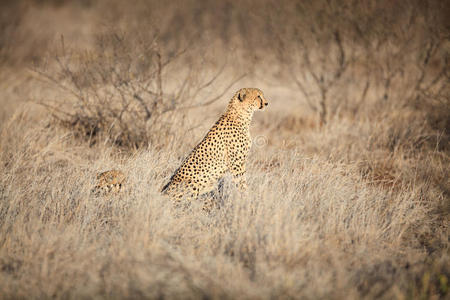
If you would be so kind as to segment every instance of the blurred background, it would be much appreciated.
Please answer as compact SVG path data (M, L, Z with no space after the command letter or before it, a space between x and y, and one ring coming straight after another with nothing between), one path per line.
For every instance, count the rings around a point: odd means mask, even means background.
M310 3L303 1L151 1L62 1L1 1L0 61L4 83L12 77L19 81L4 85L3 90L12 90L14 85L19 85L22 94L6 91L3 96L2 115L8 114L13 103L46 97L22 93L31 85L30 68L38 75L50 76L55 85L68 85L82 93L91 93L98 89L99 80L113 86L115 81L125 81L133 85L146 107L150 109L152 100L161 106L173 106L174 102L181 101L187 105L201 105L209 101L200 92L217 96L226 89L228 99L232 89L248 84L269 88L268 93L280 106L293 105L289 112L298 113L304 111L322 125L335 116L359 118L376 106L383 106L382 112L405 106L427 111L426 117L435 128L448 131L448 110L447 89L449 6L443 1L317 1ZM158 93L160 99L155 100L136 83L155 84L152 91ZM115 69L116 78L110 78L111 69ZM158 60L163 63L162 70L158 70Z

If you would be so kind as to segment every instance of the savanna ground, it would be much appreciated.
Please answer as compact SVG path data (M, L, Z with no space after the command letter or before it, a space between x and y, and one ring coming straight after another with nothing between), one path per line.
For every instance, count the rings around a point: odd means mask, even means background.
M176 298L431 299L448 298L450 268L449 249L450 175L449 5L443 1L155 1L1 1L0 12L0 298ZM224 189L216 194L221 206L207 215L196 202L184 211L178 211L159 192L177 166L221 114L234 92L241 87L259 87L271 103L265 111L255 113L251 130L254 140L248 168L249 195L239 195L225 178ZM118 168L127 174L126 190L122 194L97 197L91 193L97 172Z

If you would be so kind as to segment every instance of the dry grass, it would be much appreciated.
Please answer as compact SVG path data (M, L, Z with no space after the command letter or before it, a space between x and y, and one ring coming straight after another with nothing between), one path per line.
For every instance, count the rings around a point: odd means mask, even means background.
M313 5L266 1L255 8L255 14L245 15L253 1L223 2L217 12L212 1L163 4L159 1L139 1L125 7L120 1L83 1L76 5L65 1L25 1L19 5L27 17L17 13L1 35L21 34L34 27L29 23L48 18L55 23L15 53L16 40L0 49L0 133L0 298L172 298L437 299L449 296L450 259L449 254L450 174L448 71L448 36L442 26L439 1L428 1L426 6L412 0L397 9L385 2L375 5L354 4L342 7L333 2L322 11L320 3ZM236 88L249 85L261 88L271 103L265 112L255 114L252 130L254 140L247 173L250 194L240 196L225 177L223 192L217 192L221 207L206 215L200 202L181 212L158 193L178 164L218 117ZM321 56L329 46L319 39L328 36L320 20L337 17L346 19L337 28L348 65L337 78L336 74L321 82L320 77L336 69L325 66L340 56ZM125 193L99 197L91 193L98 172L118 168L128 175ZM305 32L303 42L322 49L306 59L292 35ZM291 19L291 32L275 25L278 19ZM30 59L30 45L43 45L36 53L51 53ZM267 48L271 40L286 42L277 49ZM99 39L116 35L120 40L99 44ZM74 26L74 12L83 19L83 26ZM316 22L314 33L301 22ZM368 16L385 13L383 23ZM158 57L171 62L160 70ZM65 34L63 50L57 27ZM199 34L215 22L219 25L204 34ZM299 71L309 60L315 67ZM388 35L389 21L395 35ZM288 57L280 59L280 48ZM53 36L55 43L48 43L48 36ZM309 83L312 90L300 90ZM262 45L256 52L247 49ZM147 57L138 57L146 49ZM357 30L353 21L360 19Z

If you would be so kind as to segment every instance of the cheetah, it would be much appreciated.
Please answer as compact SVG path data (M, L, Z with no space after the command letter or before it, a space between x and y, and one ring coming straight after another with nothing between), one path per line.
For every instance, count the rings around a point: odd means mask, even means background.
M233 182L238 187L241 192L245 192L247 187L245 176L246 167L245 166L251 145L251 137L249 128L254 111L258 110L262 110L269 104L265 98L262 91L256 88L241 88L231 99L225 112L219 119L202 140L191 152L174 173L167 184L163 187L161 192L174 200L177 204L184 198L191 200L196 199L201 195L211 192L216 186L219 179L229 172L233 175Z
M107 195L111 193L115 193L116 194L122 191L124 182L126 178L124 173L119 170L110 170L97 174L97 183L93 190L92 190L94 194L99 195Z

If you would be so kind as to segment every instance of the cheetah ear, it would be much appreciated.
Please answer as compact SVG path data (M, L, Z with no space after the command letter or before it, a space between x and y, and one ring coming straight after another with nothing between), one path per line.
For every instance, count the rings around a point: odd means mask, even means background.
M247 95L243 92L239 92L238 97L238 98L241 102L245 100L246 96Z

